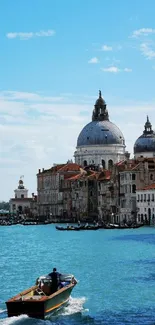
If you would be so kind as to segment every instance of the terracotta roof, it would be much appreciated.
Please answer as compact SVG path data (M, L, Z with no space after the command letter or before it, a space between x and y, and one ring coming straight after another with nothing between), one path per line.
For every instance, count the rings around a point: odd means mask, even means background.
M86 177L90 180L93 180L98 178L99 172L93 171L92 172L92 173Z
M146 186L146 187L139 189L137 189L137 191L148 190L154 190L155 188L155 183L151 184Z
M56 165L48 169L40 170L41 171L37 173L37 175L41 175L47 173L56 172L64 166L66 165L64 164L59 164L61 165Z
M67 178L67 180L71 180L72 181L82 178L83 175L79 174L72 176Z
M124 164L125 160L123 160L119 162L114 165L119 166L123 164Z
M78 164L74 163L70 163L66 164L59 170L60 172L73 171L80 171L81 169L81 168Z
M111 176L111 171L107 170L105 170L103 171L99 174L98 180L100 181L105 180L110 180Z

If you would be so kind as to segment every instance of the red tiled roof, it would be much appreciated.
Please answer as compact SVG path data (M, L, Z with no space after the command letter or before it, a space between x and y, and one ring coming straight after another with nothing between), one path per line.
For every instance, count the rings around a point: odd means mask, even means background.
M59 170L60 172L73 171L80 171L81 169L81 168L78 164L74 163L70 163L66 164Z
M154 190L155 188L155 183L151 184L146 186L146 187L139 189L137 189L137 191L148 190Z
M90 180L98 179L97 178L99 174L99 172L93 171L91 171L92 173L86 177Z
M119 162L114 165L119 166L123 164L124 164L125 160L123 160Z
M72 180L70 181L74 180L73 181L81 178L83 176L80 174L78 174L67 178L67 180Z
M105 170L103 171L99 174L98 180L100 181L101 180L110 180L111 176L111 171L107 170Z

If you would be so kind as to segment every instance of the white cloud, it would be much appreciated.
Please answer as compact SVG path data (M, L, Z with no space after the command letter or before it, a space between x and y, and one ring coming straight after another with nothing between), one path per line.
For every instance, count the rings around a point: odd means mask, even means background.
M123 71L126 72L132 72L132 69L128 68L121 69L115 66L111 66L107 68L102 68L101 70L105 72L114 73L118 73L122 71L123 73Z
M6 98L10 100L21 100L38 101L36 102L43 101L52 101L50 102L60 101L64 98L63 97L59 97L45 96L42 95L37 93L24 92L14 91L4 91L0 93L0 99L4 99Z
M115 66L113 66L106 68L102 68L102 71L107 72L113 73L117 73L121 71L120 70L119 68Z
M140 46L140 49L142 53L147 59L151 59L155 58L155 51L150 47L151 46L146 43L142 43Z
M133 31L132 37L135 38L137 38L141 36L147 36L151 34L154 34L155 33L155 29L151 28L143 28Z
M99 61L97 57L95 57L91 58L88 62L90 64L95 64L99 63Z
M10 32L6 34L6 37L10 39L20 38L18 39L22 40L26 40L36 37L49 37L54 35L55 33L55 31L53 30L42 31L44 30L37 32Z
M124 68L124 71L127 72L132 72L132 69L130 68Z
M103 51L112 51L112 47L107 45L103 45L101 49Z

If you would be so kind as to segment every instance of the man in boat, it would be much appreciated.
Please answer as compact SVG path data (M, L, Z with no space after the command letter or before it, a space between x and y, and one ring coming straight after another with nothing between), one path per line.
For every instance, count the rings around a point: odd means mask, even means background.
M60 273L58 273L56 268L53 268L53 272L49 273L48 275L51 277L52 281L51 290L51 294L57 291L59 283L59 281Z

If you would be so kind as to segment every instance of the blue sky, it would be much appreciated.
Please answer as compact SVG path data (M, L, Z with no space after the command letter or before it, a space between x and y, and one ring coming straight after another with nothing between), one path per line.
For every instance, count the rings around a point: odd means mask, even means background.
M154 129L155 125L155 116L154 112L155 102L154 84L155 80L155 26L154 19L155 5L154 0L145 1L135 0L87 0L83 1L75 0L3 0L0 7L0 154L0 175L1 179L0 200L7 200L13 196L20 175L24 175L25 184L29 190L29 194L36 191L36 174L39 168L48 168L55 163L62 163L72 158L76 147L77 137L84 125L90 122L94 103L98 95L98 90L101 89L103 96L107 102L110 118L122 131L126 141L127 150L132 153L135 140L142 134L145 121L148 113Z

